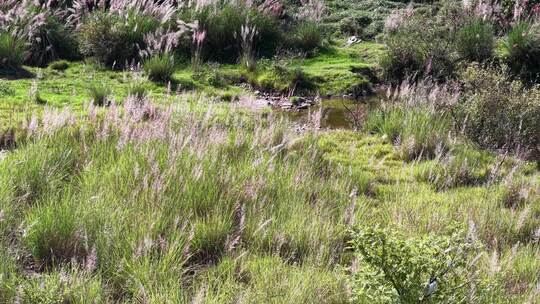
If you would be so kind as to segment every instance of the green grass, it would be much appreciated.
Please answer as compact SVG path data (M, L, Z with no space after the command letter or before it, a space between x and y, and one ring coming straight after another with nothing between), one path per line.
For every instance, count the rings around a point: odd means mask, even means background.
M450 155L464 155L479 160L473 172L486 172L502 163L501 177L490 182L457 184L442 188L422 173L444 168L444 159L403 161L399 150L387 136L345 131L294 133L288 123L277 116L238 112L225 105L213 105L204 100L186 100L179 106L172 104L172 117L164 105L158 106L153 115L136 115L139 105L130 103L105 109L97 116L73 118L61 112L44 117L37 130L26 130L24 140L0 161L0 272L0 296L10 302L18 295L29 302L44 299L54 301L84 301L141 303L225 303L246 299L254 303L345 303L349 302L348 283L354 257L348 246L350 228L360 225L390 227L409 237L447 234L449 226L461 226L482 245L475 266L481 283L491 287L471 291L478 302L491 303L520 302L538 297L534 292L540 270L536 231L540 225L538 192L533 191L517 204L507 206L509 186L511 181L528 180L527 189L537 188L540 175L531 164L509 158L502 160L489 152L449 150ZM28 271L37 273L28 278ZM156 105L146 104L144 110ZM16 256L28 257L17 261Z
M112 92L111 99L119 103L127 96L135 83L144 86L149 97L166 100L169 95L175 96L177 92L182 93L196 91L226 101L232 100L236 96L244 95L250 93L236 85L242 82L243 67L236 65L221 65L209 64L202 67L200 71L194 72L189 68L182 66L176 69L169 83L155 83L148 80L140 73L107 70L82 62L61 62L52 64L50 68L25 67L35 77L12 80L2 80L0 87L0 119L0 129L19 121L23 113L29 113L35 110L39 112L45 105L58 108L68 106L80 113L85 113L85 107L92 99L89 89L95 86L103 86ZM370 79L357 70L374 68L383 48L380 44L369 42L358 44L348 48L340 47L341 40L338 45L325 50L311 58L305 59L293 59L287 66L292 70L299 69L310 83L309 91L303 93L339 96L350 93L355 86L363 87L370 85ZM43 102L37 103L32 99L31 88L34 83ZM271 89L285 90L290 83L271 83ZM257 77L262 78L272 76L263 66ZM63 66L59 71L56 66L60 64Z
M356 88L363 89L368 88L374 79L369 79L374 75L378 59L383 51L383 45L372 42L365 42L347 47L341 46L344 41L340 41L334 46L322 50L317 54L312 57L304 59L298 58L283 63L291 71L297 69L301 70L312 84L309 90L313 93L317 92L324 96L338 96L353 93ZM257 77L257 83L264 83L267 79L271 80L275 76L271 70L262 68ZM287 82L283 83L274 81L273 86L278 90L288 89L291 85Z

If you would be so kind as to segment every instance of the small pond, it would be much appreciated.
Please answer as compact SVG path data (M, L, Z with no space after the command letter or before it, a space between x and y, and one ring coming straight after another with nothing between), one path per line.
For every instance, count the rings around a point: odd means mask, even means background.
M320 126L321 128L330 129L351 129L352 127L349 117L349 110L355 110L358 104L369 105L375 105L383 98L382 94L376 94L357 101L352 99L342 98L323 99L320 103L309 108L300 110L293 111L277 110L287 116L292 122L302 125L309 123L310 120L310 116L319 111L322 111Z

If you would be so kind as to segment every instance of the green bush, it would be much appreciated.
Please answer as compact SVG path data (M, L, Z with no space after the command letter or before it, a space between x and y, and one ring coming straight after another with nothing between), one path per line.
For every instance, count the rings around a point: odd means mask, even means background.
M199 22L201 29L206 30L206 36L203 49L204 57L210 60L229 63L236 62L240 53L240 37L241 27L247 24L252 27L256 27L257 33L253 41L255 53L260 56L273 56L282 43L283 37L282 29L276 19L270 15L266 15L256 10L245 7L243 4L226 4L217 10L210 6L197 12L185 12L184 18L192 21L196 20Z
M70 64L68 61L64 60L60 60L58 61L52 62L49 66L50 69L58 71L64 71L68 69L70 65Z
M358 258L359 264L352 280L353 296L357 303L455 303L467 294L469 287L477 280L469 275L468 263L474 256L477 247L464 237L463 233L459 231L446 235L415 237L408 237L393 229L383 228L377 227L363 227L353 232L352 248ZM438 287L431 293L428 286L435 281Z
M538 25L534 25L526 22L519 22L510 30L503 44L504 57L513 74L519 76L525 81L532 81L536 80L540 72L540 32Z
M80 25L78 32L78 39L80 44L81 52L85 56L94 58L97 62L109 67L122 67L130 61L138 59L140 49L144 49L144 36L149 33L157 29L160 25L157 19L151 16L139 15L135 13L130 13L126 16L119 16L112 13L99 12L95 12L85 18Z
M293 42L293 46L305 52L311 52L317 48L322 46L323 35L322 34L321 28L317 23L309 21L305 21L300 24L297 28L294 34Z
M45 19L43 24L37 29L35 36L31 39L28 50L29 55L26 62L31 65L43 66L52 61L59 59L67 59L71 60L80 58L76 39L71 29L64 23L54 16L47 16Z
M90 86L88 90L92 101L94 105L99 106L106 106L110 103L108 99L111 92L110 88L105 85L106 84L100 83L98 84L94 84Z
M24 40L5 32L0 34L0 67L5 68L15 68L21 66L24 60L26 52Z
M483 69L474 64L464 72L462 77L466 94L461 105L461 115L466 122L464 129L468 137L484 147L489 148L520 152L532 159L540 160L540 152L538 148L540 144L540 131L538 122L540 121L540 87L525 88L521 81L512 81L508 78L507 71L494 68Z
M463 58L473 61L482 62L492 57L494 45L494 35L492 25L485 21L478 19L460 29L457 34L456 44L459 55Z
M174 75L175 67L173 55L165 54L156 55L148 59L143 62L143 68L146 73L150 79L155 81L164 82L171 80L173 73Z
M409 77L419 78L428 77L443 81L454 76L456 59L453 45L448 31L445 27L441 26L432 20L435 16L426 16L418 14L413 16L402 25L388 33L385 40L387 47L387 52L380 58L380 65L382 69L384 78L391 83L397 84Z

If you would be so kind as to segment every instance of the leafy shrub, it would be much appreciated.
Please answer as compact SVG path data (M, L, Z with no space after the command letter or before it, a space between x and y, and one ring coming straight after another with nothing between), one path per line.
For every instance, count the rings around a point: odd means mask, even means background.
M464 72L462 77L465 89L467 93L461 105L461 116L467 119L465 126L465 134L477 143L487 148L502 149L519 152L532 159L540 160L540 152L538 148L540 144L540 132L538 123L540 119L540 87L525 88L520 81L512 81L508 78L507 71L494 68L483 69L474 64Z
M492 27L488 22L478 19L460 29L457 34L456 44L458 52L461 57L469 60L481 62L492 57L494 42L494 35Z
M447 236L443 235L408 238L397 230L382 228L377 227L363 227L353 232L352 248L359 260L358 271L352 275L353 299L360 303L423 303L427 301L435 303L454 303L466 295L468 285L474 283L473 274L468 272L468 265L476 249L476 245L465 239L462 232L456 231ZM435 290L429 286L437 283Z
M64 71L68 69L70 65L70 64L68 61L64 60L60 60L54 62L49 65L49 68L53 70L60 71Z
M381 57L380 62L384 77L388 81L396 84L409 77L416 77L420 78L429 76L437 80L444 80L453 77L455 72L455 54L449 33L446 28L441 26L432 20L433 16L414 15L410 17L396 28L386 34L387 53Z
M174 73L175 69L174 60L173 56L168 54L159 54L161 55L156 55L148 59L143 62L143 67L148 76L151 80L163 82L169 81Z
M526 22L519 22L511 29L503 43L504 56L506 61L514 74L519 76L526 81L531 81L536 79L540 72L540 31L538 25L534 25Z
M311 21L303 21L297 28L294 34L293 46L301 50L306 52L310 52L322 45L323 36L321 30L320 26L316 23Z
M5 33L0 33L0 67L15 68L21 66L24 60L26 51L25 48L25 41L13 35L3 32Z
M204 56L209 59L221 62L235 62L240 54L240 36L241 28L247 22L258 31L253 40L253 49L255 53L264 56L273 56L283 40L283 34L280 26L275 18L270 15L264 14L256 10L247 7L243 4L226 4L217 10L210 6L196 12L190 11L186 12L184 18L192 21L196 20L200 23L200 28L206 31L205 46L205 52Z
M28 51L29 55L26 62L31 65L43 66L52 61L59 59L77 59L79 55L76 39L71 29L64 23L55 16L48 15L45 19L43 23L35 30L36 32L30 41L29 47Z
M111 93L111 91L109 87L102 83L98 83L100 84L94 84L89 87L89 93L91 97L91 99L94 105L99 106L105 106L109 104L109 102L108 98Z
M140 15L134 12L122 17L112 13L99 12L95 12L85 18L80 25L78 34L81 51L83 55L94 58L98 62L108 67L122 67L125 63L138 58L139 50L144 48L144 36L158 28L159 23L154 17L145 15Z
M401 157L406 160L412 160L418 158L431 158L435 156L446 149L448 145L447 140L451 127L448 115L441 113L434 113L433 111L420 107L409 108L397 106L375 110L368 115L364 125L365 130L381 134L386 135L391 142L398 145Z

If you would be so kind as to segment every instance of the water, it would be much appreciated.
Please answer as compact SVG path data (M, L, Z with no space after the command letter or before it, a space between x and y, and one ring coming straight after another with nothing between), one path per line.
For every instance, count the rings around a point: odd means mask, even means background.
M311 115L316 112L322 110L322 115L320 124L321 128L332 129L352 129L349 111L350 110L354 111L359 105L367 108L372 106L380 101L381 97L380 95L374 95L357 101L351 99L339 98L324 99L318 104L307 109L296 111L279 111L286 115L293 122L301 125L309 123Z

